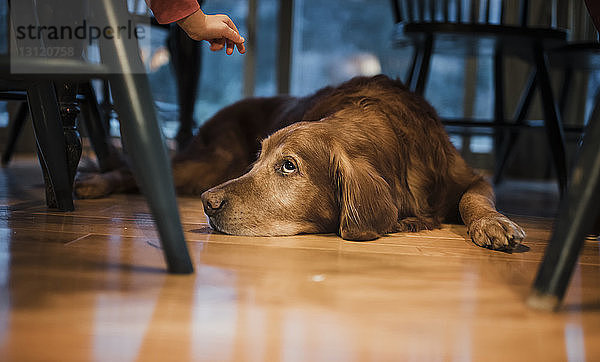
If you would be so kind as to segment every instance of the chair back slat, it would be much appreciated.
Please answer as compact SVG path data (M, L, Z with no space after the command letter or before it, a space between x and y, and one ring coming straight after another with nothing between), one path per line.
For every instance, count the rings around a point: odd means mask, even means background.
M520 6L519 25L523 27L527 26L528 22L529 12L529 1L527 0L521 0Z
M438 0L431 0L431 6L430 4L432 15L432 21L440 21L441 18L438 15L439 10L438 7Z
M407 1L403 2L406 8L406 9L405 13L409 22L415 21L415 19L413 11L412 1ZM394 1L396 0L392 0Z
M423 1L417 1L415 4L418 10L418 18L424 21L426 20L425 17L424 6Z
M478 23L479 17L478 18L479 10L479 1L477 0L471 0L470 3L470 11L469 22L472 23Z
M400 2L392 0L391 2L393 15L394 17L395 22L397 23L401 22L404 17L403 16L402 9L402 5Z
M443 20L444 22L448 22L449 20L449 1L445 0L442 0L443 4Z

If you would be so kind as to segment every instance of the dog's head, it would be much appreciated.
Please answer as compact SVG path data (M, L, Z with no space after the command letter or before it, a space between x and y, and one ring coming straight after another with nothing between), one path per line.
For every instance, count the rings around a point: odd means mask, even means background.
M393 230L397 222L398 211L393 201L390 186L378 171L365 152L358 152L356 148L359 141L341 138L339 124L323 120L316 122L299 122L278 131L263 141L260 154L250 171L242 176L215 187L202 194L205 213L209 216L212 228L225 233L239 235L270 236L309 233L336 232L346 240L371 240Z

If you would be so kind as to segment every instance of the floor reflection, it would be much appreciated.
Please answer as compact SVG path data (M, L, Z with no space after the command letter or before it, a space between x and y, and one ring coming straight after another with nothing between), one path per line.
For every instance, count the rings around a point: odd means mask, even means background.
M6 343L6 338L9 332L11 318L10 314L11 310L11 305L9 288L10 268L10 237L11 231L8 229L0 229L0 346L2 346ZM0 347L0 350L4 348Z
M566 317L568 321L565 323L564 330L564 340L566 352L566 357L569 362L582 361L586 361L584 334L581 317L580 313L569 313ZM569 295L569 300L577 300L580 305L582 300L581 289L582 280L581 271L581 267L577 267L572 276L570 283L570 288L572 291Z
M161 276L154 278L153 286L156 291L146 291L142 294L126 293L128 286L143 284L148 278L147 273L122 273L118 272L105 273L103 284L107 287L107 291L96 296L94 305L93 332L93 351L94 359L98 361L137 361L148 331L151 327L152 321L160 295L159 290L164 289L165 277ZM111 241L103 244L101 252L109 260L138 260L144 257L143 249L131 248L123 249L121 237L110 237Z

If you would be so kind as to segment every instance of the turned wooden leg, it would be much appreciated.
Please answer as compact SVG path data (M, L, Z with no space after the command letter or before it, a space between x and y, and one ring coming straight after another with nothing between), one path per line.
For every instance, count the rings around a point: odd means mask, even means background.
M63 132L65 140L65 149L68 163L69 181L69 185L72 189L74 179L82 152L82 146L77 126L77 117L80 111L79 106L76 99L78 87L78 82L56 82L55 86L61 119L63 127Z
M38 155L44 175L46 190L46 199L48 207L58 209L62 211L73 211L72 190L68 162L65 150L65 139L54 85L48 81L41 81L30 85L27 91L29 105L32 116L38 150Z

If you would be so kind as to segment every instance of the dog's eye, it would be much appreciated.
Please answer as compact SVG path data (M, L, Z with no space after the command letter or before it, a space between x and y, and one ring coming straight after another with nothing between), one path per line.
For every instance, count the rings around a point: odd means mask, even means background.
M285 174L290 174L296 171L296 166L293 162L289 160L285 160L282 165L281 168L281 172L283 172Z

